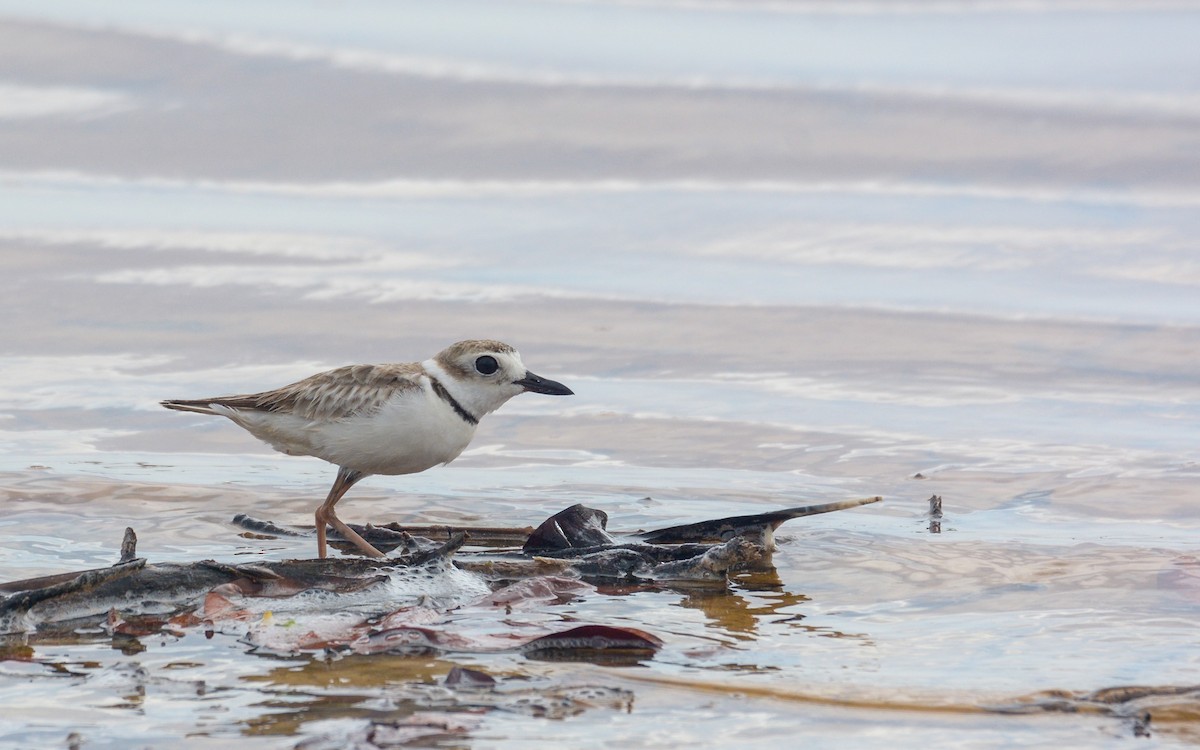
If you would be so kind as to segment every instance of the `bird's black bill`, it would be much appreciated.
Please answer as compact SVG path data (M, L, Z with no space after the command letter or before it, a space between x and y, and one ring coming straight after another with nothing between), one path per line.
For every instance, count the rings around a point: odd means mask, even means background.
M543 378L527 371L524 378L514 381L514 384L524 387L525 391L551 395L574 395L570 389L561 383L551 380Z

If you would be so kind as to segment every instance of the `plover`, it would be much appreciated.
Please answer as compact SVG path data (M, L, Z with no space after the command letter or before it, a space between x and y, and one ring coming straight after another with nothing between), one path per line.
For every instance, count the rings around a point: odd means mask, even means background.
M338 466L337 476L326 499L315 512L319 557L326 558L326 524L331 525L368 556L385 556L339 519L333 507L356 482L371 474L396 475L415 473L454 460L472 439L478 420L523 391L554 395L573 395L565 385L536 375L526 369L517 350L507 344L490 340L469 340L457 342L430 359L417 363L346 366L313 375L296 383L261 393L200 399L161 401L165 408L226 417L284 454L314 456Z

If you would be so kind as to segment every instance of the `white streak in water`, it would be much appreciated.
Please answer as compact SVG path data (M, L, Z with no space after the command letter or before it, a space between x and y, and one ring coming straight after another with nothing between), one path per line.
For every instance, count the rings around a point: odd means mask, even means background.
M495 198L531 198L560 195L670 193L760 193L932 198L959 198L1051 204L1069 204L1163 208L1200 207L1200 192L1192 190L1098 189L1076 189L1042 185L956 184L886 180L856 180L840 181L683 179L673 180L605 179L590 180L396 179L369 181L287 182L203 179L189 180L161 177L130 178L62 170L0 171L0 184L68 189L118 189L189 190L225 194L248 194L347 199Z
M1164 228L1096 229L1073 227L1038 228L1017 226L950 226L907 224L853 224L798 222L727 237L700 246L693 251L700 256L749 259L817 266L854 266L863 268L916 270L965 269L987 272L1059 267L1084 275L1189 285L1200 282L1200 264L1178 260L1200 250L1200 245L1193 237ZM1086 251L1095 265L1080 266L1077 259ZM1137 258L1137 264L1119 264L1121 258Z
M134 100L122 92L92 88L53 86L33 86L8 83L0 83L0 120L9 120L64 117L85 118L103 117L135 108Z
M451 264L445 260L408 254L398 256L385 245L365 238L278 232L231 232L227 231L146 229L113 229L109 228L79 229L44 228L30 229L0 228L0 238L51 245L93 245L108 249L166 251L196 251L329 261L336 260L362 260L389 253L396 262L407 261L414 267L440 267Z
M1127 13L1135 11L1197 10L1200 6L1197 0L920 0L913 1L844 0L605 0L605 5L639 8L659 8L684 11L734 13L769 13L785 15L818 15L877 16L996 14L1041 14L1051 12ZM563 5L593 5L596 0L542 0Z
M212 47L238 55L323 63L339 69L469 83L486 83L541 87L666 89L712 91L782 92L806 95L852 95L930 103L960 103L968 105L1034 109L1042 111L1200 118L1200 96L1186 94L1079 89L891 84L863 81L850 84L799 81L775 77L716 76L705 74L619 74L510 65L448 57L405 55L366 49L324 46L247 34L137 29L138 34Z

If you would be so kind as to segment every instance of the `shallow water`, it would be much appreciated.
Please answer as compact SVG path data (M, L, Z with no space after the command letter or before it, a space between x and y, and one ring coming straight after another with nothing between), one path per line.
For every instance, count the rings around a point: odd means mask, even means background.
M518 345L530 367L575 389L573 399L518 398L487 419L460 460L416 476L364 480L341 507L347 521L529 525L577 501L605 510L618 531L878 494L884 503L784 525L774 573L738 575L727 589L607 590L526 616L639 627L665 640L664 650L635 668L532 660L516 655L266 657L226 634L161 635L118 643L98 629L10 650L0 667L0 744L62 746L77 732L85 746L284 747L345 744L371 720L392 721L423 711L463 717L419 692L459 664L546 690L583 685L632 693L632 707L601 701L564 719L505 709L479 713L447 742L485 747L771 745L799 736L824 746L1126 746L1144 709L1155 747L1200 743L1200 709L1193 698L1015 716L988 712L1051 692L1200 684L1200 517L1197 513L1200 317L1197 48L1200 8L1190 3L1040 5L758 3L309 3L124 3L111 7L0 1L0 492L6 509L0 567L6 580L111 564L126 525L139 531L139 552L154 562L311 556L311 540L248 540L228 523L236 513L303 525L333 478L329 465L276 454L227 423L161 410L158 399L266 389L345 362L420 360L461 337L495 337ZM927 498L944 499L940 534L931 532Z

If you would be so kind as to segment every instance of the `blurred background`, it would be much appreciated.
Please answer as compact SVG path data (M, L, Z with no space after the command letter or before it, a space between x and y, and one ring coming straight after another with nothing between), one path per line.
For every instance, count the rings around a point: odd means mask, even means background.
M845 693L966 691L968 703L996 693L1193 680L1197 669L1197 422L1200 415L1200 3L1179 1L881 2L246 0L0 1L0 476L6 512L0 562L8 579L112 562L124 526L134 524L153 559L308 554L288 541L248 542L227 525L234 512L305 524L334 476L320 461L279 456L226 422L162 411L157 400L264 390L343 363L422 360L459 338L498 338L519 347L529 368L572 386L574 399L518 398L484 421L472 446L451 468L360 483L342 506L343 520L528 524L576 501L604 509L625 530L880 493L881 505L812 519L780 550L778 582L734 586L736 619L664 597L596 606L680 628L673 675L748 664L747 683ZM688 696L665 696L662 709L626 718L667 727L670 743L720 736L747 716L731 707L709 725L687 712ZM733 656L684 656L690 638L758 644ZM943 495L947 516L942 535L928 534L927 497ZM756 704L785 733L800 720ZM83 717L125 737L102 710ZM153 715L127 738L153 737Z

